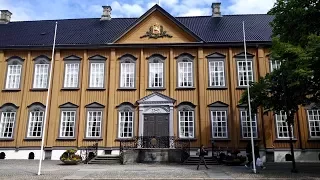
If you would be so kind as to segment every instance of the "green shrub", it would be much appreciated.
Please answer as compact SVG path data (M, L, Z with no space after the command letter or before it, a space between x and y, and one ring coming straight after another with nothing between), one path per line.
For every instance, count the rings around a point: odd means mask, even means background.
M63 162L70 161L80 162L82 160L81 156L75 154L77 151L77 149L69 149L67 150L60 156L60 160Z

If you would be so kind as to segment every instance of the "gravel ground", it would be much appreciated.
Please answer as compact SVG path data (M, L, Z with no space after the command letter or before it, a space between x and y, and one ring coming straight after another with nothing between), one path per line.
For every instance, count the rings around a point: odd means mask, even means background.
M88 165L82 164L70 166L62 165L60 161L43 161L42 171L42 175L38 176L36 174L38 170L38 160L0 160L0 179L51 179L185 179L260 179L320 179L320 164L316 163L298 163L297 165L299 173L290 173L291 164L287 163L268 163L266 170L259 170L257 174L253 174L250 169L247 169L243 166L225 166L221 165L211 166L209 170L206 170L202 165L198 171L195 166L188 166L176 164L146 164L124 165Z

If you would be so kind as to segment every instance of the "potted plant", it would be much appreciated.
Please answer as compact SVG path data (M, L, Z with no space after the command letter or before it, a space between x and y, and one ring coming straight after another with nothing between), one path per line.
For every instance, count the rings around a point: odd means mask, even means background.
M70 165L75 165L81 162L82 160L81 156L75 154L77 151L77 149L70 149L66 151L60 156L60 160L64 163Z

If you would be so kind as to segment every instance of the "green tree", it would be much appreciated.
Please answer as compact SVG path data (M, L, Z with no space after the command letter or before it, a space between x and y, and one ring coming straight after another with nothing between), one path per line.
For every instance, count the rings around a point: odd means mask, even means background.
M319 102L320 96L320 37L320 22L318 19L320 16L320 4L319 0L277 0L273 8L268 13L275 16L272 24L273 32L273 36L271 52L271 59L277 60L281 61L281 67L250 85L250 100L252 108L255 111L260 105L265 112L271 111L275 113L282 111L286 112L287 116L287 121L290 139L291 154L293 158L292 163L292 171L296 172L291 129L290 127L294 125L294 115L298 110L300 105L306 105L315 102ZM239 103L248 104L248 92L244 91Z

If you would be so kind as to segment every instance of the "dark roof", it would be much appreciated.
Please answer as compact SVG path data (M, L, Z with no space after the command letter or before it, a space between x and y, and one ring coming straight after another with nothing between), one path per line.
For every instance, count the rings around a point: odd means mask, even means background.
M35 46L46 47L52 46L53 40L55 22L58 21L58 29L56 42L57 46L94 45L106 45L111 44L139 21L146 13L139 18L114 18L109 21L107 20L101 22L99 18L77 19L53 20L32 21L12 22L5 24L0 24L0 48L7 48ZM153 9L157 9L172 20L189 34L206 43L231 43L243 41L242 28L242 22L245 21L246 33L246 40L249 42L270 42L272 30L270 24L273 19L273 16L263 14L247 15L225 15L221 17L202 16L188 17L173 17L159 6L155 5L148 12Z

